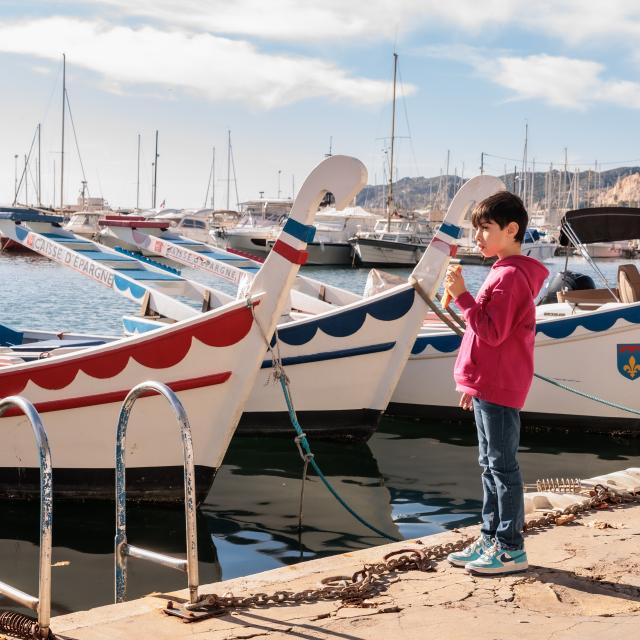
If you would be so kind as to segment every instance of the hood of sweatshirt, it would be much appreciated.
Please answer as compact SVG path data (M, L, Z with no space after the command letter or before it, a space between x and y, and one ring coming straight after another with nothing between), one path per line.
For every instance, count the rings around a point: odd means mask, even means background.
M525 276L530 288L532 297L535 299L538 295L546 278L548 277L549 272L545 266L540 262L527 256L519 255L513 255L499 260L492 265L492 270L496 270L511 267L515 267Z

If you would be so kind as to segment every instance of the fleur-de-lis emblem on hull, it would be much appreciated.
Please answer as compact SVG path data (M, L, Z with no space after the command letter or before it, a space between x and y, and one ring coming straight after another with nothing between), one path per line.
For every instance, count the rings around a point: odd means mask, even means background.
M623 366L623 370L628 374L631 379L634 379L636 375L640 375L640 364L636 362L635 356L630 356L628 363Z

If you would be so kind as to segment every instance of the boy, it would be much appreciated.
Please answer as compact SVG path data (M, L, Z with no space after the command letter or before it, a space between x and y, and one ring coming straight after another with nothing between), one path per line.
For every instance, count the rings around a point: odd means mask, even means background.
M522 533L524 518L523 483L517 460L520 431L519 411L523 406L533 378L533 356L535 332L535 299L548 273L547 269L534 259L521 255L521 247L528 221L528 215L520 198L506 191L494 194L477 205L472 214L476 242L484 258L498 257L475 299L466 289L461 271L448 270L445 285L464 315L467 325L454 368L455 389L461 393L459 405L466 410L473 410L477 428L483 489L482 524L480 537L463 551L447 556L453 566L464 566L469 572L479 574L504 574L527 570L528 564Z

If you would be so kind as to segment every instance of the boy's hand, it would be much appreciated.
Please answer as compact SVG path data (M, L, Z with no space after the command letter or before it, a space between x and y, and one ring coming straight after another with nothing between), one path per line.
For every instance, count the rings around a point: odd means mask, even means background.
M449 291L452 297L456 298L466 291L466 287L462 273L462 269L457 265L450 265L447 270L444 282L444 288Z
M462 393L460 398L459 405L463 410L473 411L472 396L466 393Z

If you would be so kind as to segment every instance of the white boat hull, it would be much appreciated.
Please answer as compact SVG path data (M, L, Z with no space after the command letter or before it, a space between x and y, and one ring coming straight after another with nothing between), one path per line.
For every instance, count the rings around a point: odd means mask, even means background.
M356 258L356 263L362 266L414 266L419 262L427 247L426 245L371 239L358 239L353 245Z
M594 243L585 245L588 255L594 259L619 258L623 256L624 246L619 243L603 243Z
M281 232L279 243L236 302L133 337L63 355L0 368L0 395L22 395L32 402L43 418L51 449L54 472L54 492L60 497L87 498L113 498L116 424L122 402L132 387L149 379L166 384L176 392L184 406L192 429L197 496L200 501L207 493L236 428L268 346L266 336L271 336L288 300L290 288L306 255L306 243L318 204L328 190L344 205L350 201L366 182L366 169L357 159L335 155L318 166L303 184L290 215L292 230ZM182 472L183 455L177 422L164 398L140 397L131 413L126 444L127 492L134 499L172 502L183 499ZM27 497L39 495L38 461L30 428L24 416L7 411L0 419L5 445L0 451L0 497ZM81 258L55 240L59 235L42 236L23 224L44 226L56 221L32 214L18 219L12 211L0 217L2 233L27 246L50 246L52 259L69 257L69 267ZM152 292L129 278L123 281L129 296L145 298L147 307ZM109 270L94 261L90 254L81 259L95 277L97 268L113 279ZM105 286L118 286L110 279Z
M225 236L220 240L218 244L221 248L230 249L256 256L260 258L265 258L269 252L269 247L266 240L271 239L275 241L274 234L271 230L265 230L255 229L251 233L239 232L232 230L227 231Z
M535 368L536 372L585 393L637 409L633 399L638 396L637 382L640 378L640 302L548 321L538 324L535 353ZM391 400L389 412L410 415L444 416L462 420L466 414L457 408L459 398L453 379L453 370L459 339L451 333L437 338L420 336ZM576 426L582 430L640 430L640 419L634 414L576 395L542 380L535 378L522 414L524 424ZM626 346L629 350L618 353L620 346Z
M352 265L352 247L347 243L333 243L313 242L308 245L309 258L307 264L311 266L348 265Z
M249 367L241 369L238 358L251 356L246 350L260 350L262 339L249 310L237 304L231 311L213 312L131 339L125 339L72 354L0 369L0 386L3 395L22 395L34 403L46 427L54 461L54 488L58 497L113 498L115 429L122 401L132 386L149 379L165 383L176 390L188 414L192 430L200 499L206 495L239 418L243 403L238 401L253 380ZM180 500L182 493L182 457L177 425L165 399L158 397L142 397L131 414L127 443L128 491L134 498L167 501ZM1 420L6 446L0 450L0 494L4 497L28 497L39 493L38 463L32 435L23 415L6 414ZM225 333L229 337L215 344ZM230 323L236 324L229 334Z
M349 440L368 438L375 429L378 420L388 403L406 358L407 350L413 342L416 328L424 316L424 304L411 287L405 286L386 295L364 300L327 316L279 326L280 351L289 379L297 413L306 432L321 436ZM265 361L254 385L238 430L254 433L292 432L285 401L279 384L274 380L269 359ZM305 333L310 339L302 343Z

